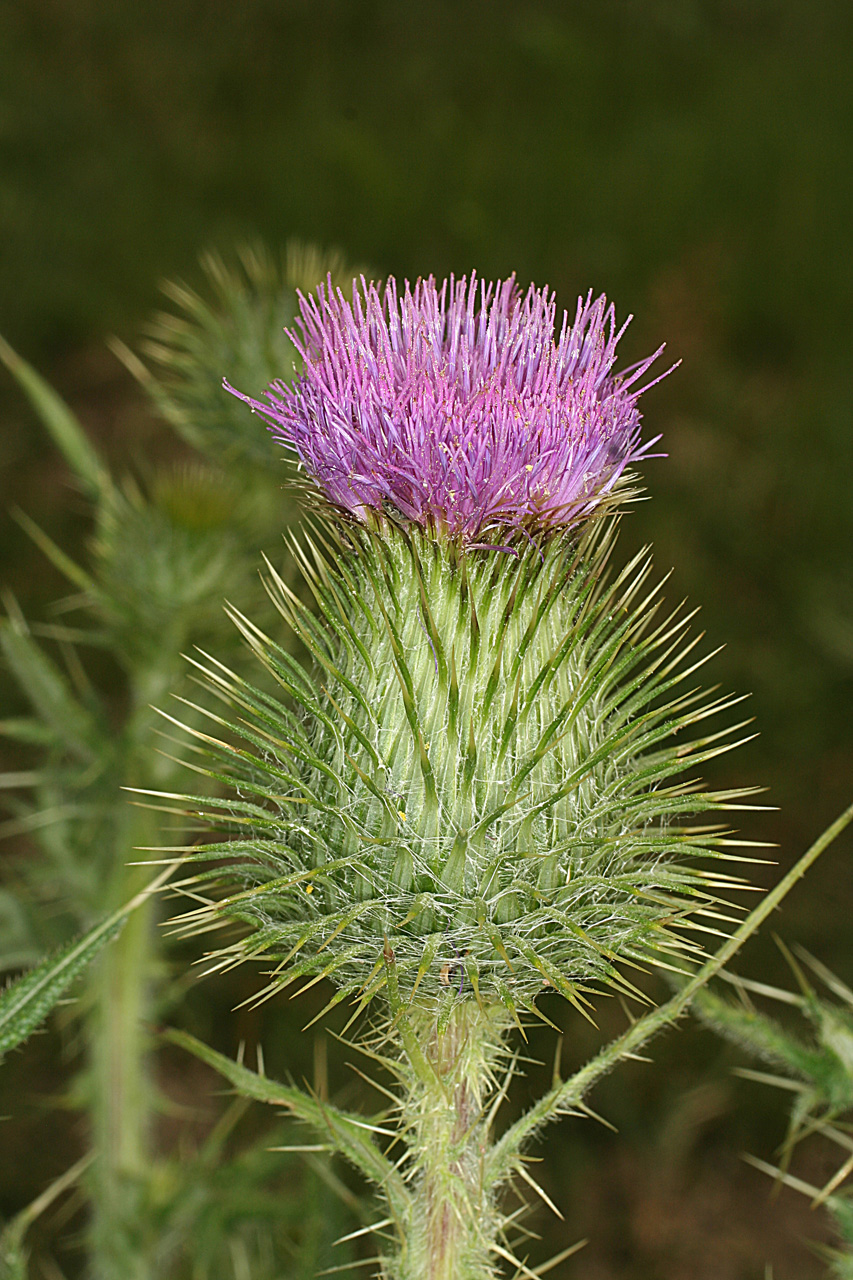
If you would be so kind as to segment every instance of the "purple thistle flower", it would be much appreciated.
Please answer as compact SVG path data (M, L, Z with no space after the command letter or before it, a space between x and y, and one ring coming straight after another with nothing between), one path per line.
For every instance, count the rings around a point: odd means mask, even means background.
M577 525L614 491L627 468L646 455L658 438L641 444L638 396L647 388L636 385L664 348L621 374L613 375L617 344L629 321L617 331L614 308L603 297L579 299L573 325L565 312L559 334L555 336L556 303L546 287L521 293L514 276L495 285L472 279L420 280L400 295L392 277L381 293L375 284L353 282L352 303L329 282L308 299L300 294L299 336L289 333L305 364L295 383L273 382L263 403L224 385L267 419L278 441L293 448L309 474L331 502L363 520L369 512L394 511L408 521L471 544L490 530L521 529L532 532Z

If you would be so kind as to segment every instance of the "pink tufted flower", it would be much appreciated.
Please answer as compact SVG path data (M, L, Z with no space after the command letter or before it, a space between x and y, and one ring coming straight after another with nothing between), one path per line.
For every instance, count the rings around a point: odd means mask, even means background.
M268 420L275 438L296 451L306 471L332 503L362 519L369 511L387 512L470 545L503 529L548 530L577 525L598 507L631 465L646 455L656 440L641 443L638 397L645 388L637 385L663 349L621 374L613 374L617 344L628 322L617 331L614 310L604 297L579 299L573 324L565 312L557 334L554 294L531 286L523 296L514 277L494 285L472 279L420 280L400 294L393 278L383 288L354 280L351 302L329 282L309 298L300 295L299 335L290 334L305 365L293 384L276 382L266 391L266 404L227 387Z

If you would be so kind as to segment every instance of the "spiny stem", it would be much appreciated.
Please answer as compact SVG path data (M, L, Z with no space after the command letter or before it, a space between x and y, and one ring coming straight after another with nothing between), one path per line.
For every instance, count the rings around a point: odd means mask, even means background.
M89 1176L93 1185L91 1238L93 1276L98 1280L112 1280L120 1273L124 1280L151 1280L151 1271L138 1246L138 1220L142 1187L149 1168L152 1097L147 1040L153 994L151 984L156 940L154 934L156 903L150 899L135 911L115 945L102 957L93 976L90 993L95 1005L95 1024L92 1044L91 1113L93 1146L98 1157ZM122 868L112 897L129 896L151 878L147 868ZM138 822L129 828L133 835L141 835ZM127 858L131 842L117 854Z
M156 1280L153 1259L146 1254L143 1229L152 1152L151 1143L154 1114L154 1087L151 1075L148 1028L154 1019L158 941L156 932L157 904L153 897L136 908L117 942L100 960L92 976L89 995L93 1010L89 1104L95 1160L89 1178L92 1189L91 1268L94 1280ZM150 881L150 868L133 865L136 850L157 844L158 824L155 815L119 799L124 812L115 832L112 874L104 888L104 905L111 910L139 893ZM174 676L170 663L138 674L134 711L126 731L130 749L128 781L153 774L150 762L138 762L135 749L144 750L154 716L148 704L161 696ZM153 764L158 780L169 781L178 769L171 762L159 761Z
M494 1274L490 1260L501 1222L482 1173L490 1138L483 1100L493 1087L493 1073L510 1022L505 1012L479 1008L473 1000L458 1003L447 1018L438 1020L435 1010L417 1010L412 1019L426 1073L412 1063L411 1089L403 1113L411 1134L409 1145L414 1164L416 1182L402 1234L403 1247L394 1280L486 1280Z

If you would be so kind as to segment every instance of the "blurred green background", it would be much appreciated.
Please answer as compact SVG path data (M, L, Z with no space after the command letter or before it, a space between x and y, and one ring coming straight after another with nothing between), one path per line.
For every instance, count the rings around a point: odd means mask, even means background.
M198 251L260 236L273 247L299 236L401 277L471 271L551 284L565 307L591 286L637 316L622 344L626 363L661 343L683 365L643 401L649 433L662 432L668 457L644 468L651 497L624 524L625 551L652 540L659 569L675 568L666 594L700 604L711 643L727 643L709 678L750 693L760 737L714 768L713 779L766 784L777 812L746 817L748 835L776 841L785 867L853 795L853 377L853 5L845 0L437 0L429 4L399 0L0 0L0 332L60 389L118 469L144 466L174 444L102 340L112 332L134 346L168 276L199 282ZM569 1230L594 1242L555 1277L761 1277L764 1257L776 1258L776 1280L822 1274L799 1240L822 1226L790 1193L769 1204L767 1182L737 1163L740 1148L769 1150L782 1133L770 1099L728 1077L729 1051L695 1029L656 1047L662 1069L631 1067L603 1091L622 1138L597 1130L553 1135L549 1190L572 1210ZM3 490L0 577L35 618L63 588L7 512L15 502L73 551L87 536L85 513L65 470L9 377L0 377L0 466ZM778 927L853 980L853 841L837 844L787 906ZM294 1048L274 1024L301 1025L301 1014L263 1014L283 1073ZM747 957L753 970L780 979L782 963L760 942ZM222 1044L232 1043L229 990L216 995ZM31 1069L50 1083L49 1046L32 1050ZM4 700L15 711L19 695L3 684ZM40 1105L27 1095L35 1131Z

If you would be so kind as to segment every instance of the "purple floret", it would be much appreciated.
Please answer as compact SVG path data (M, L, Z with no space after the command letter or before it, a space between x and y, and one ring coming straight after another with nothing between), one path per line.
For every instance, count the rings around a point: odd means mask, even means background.
M299 335L289 334L305 364L294 384L276 382L266 391L267 404L234 391L270 422L275 438L294 449L306 471L332 503L363 520L370 511L398 513L404 519L472 545L501 530L522 529L530 532L576 525L595 510L631 465L646 455L656 441L640 442L639 383L663 348L622 374L613 375L616 347L628 321L617 332L614 309L604 297L579 299L573 325L565 312L556 335L554 294L532 287L523 296L513 277L493 285L472 279L420 280L400 294L392 277L381 293L375 284L354 281L351 303L329 282L308 299L300 294Z

